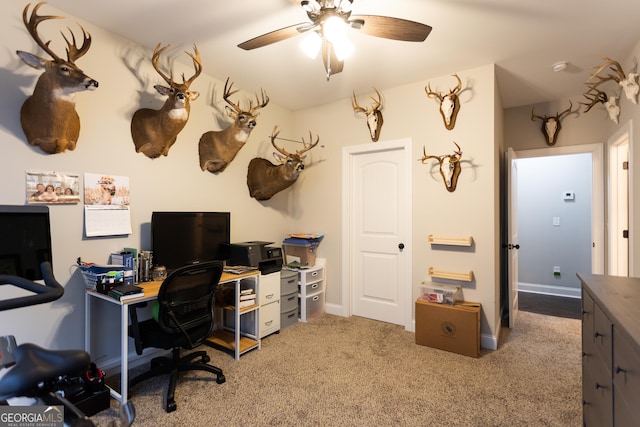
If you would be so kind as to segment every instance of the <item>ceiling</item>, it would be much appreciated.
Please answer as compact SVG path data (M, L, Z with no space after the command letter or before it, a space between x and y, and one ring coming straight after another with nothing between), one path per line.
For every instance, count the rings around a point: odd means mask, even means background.
M384 89L437 77L493 63L497 64L497 78L504 108L508 108L570 97L579 97L594 66L601 64L605 55L621 62L627 74L636 64L623 63L640 37L640 0L533 0L525 1L503 0L354 0L353 14L384 15L417 21L434 27L426 41L421 43L396 41L358 34L356 30L349 30L349 36L356 47L354 55L345 61L344 71L327 81L321 58L309 59L298 48L301 36L247 52L236 46L242 42L267 32L298 23L308 22L306 12L292 0L232 0L223 2L210 0L115 0L105 1L49 0L48 4L71 15L129 39L151 50L159 41L188 50L196 43L201 55L204 72L220 80L229 76L236 86L252 93L263 87L274 103L293 111L349 98L353 90L358 94L371 94L373 85L384 94ZM553 72L552 65L560 60L569 62L565 71ZM187 55L177 55L175 59L191 63ZM464 84L468 84L474 76L462 74ZM48 13L46 6L40 12Z

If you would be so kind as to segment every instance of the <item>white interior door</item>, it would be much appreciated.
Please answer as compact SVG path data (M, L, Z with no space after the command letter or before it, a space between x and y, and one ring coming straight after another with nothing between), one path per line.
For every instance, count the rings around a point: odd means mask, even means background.
M515 152L510 148L508 148L506 159L507 183L508 228L508 292L509 316L509 328L514 327L518 311L518 254L519 244L518 240L517 189L517 165Z
M350 285L350 291L344 300L351 302L351 314L400 325L410 328L412 311L411 296L410 215L410 140L403 142L368 144L363 147L348 147L344 159L347 174L343 198L347 228L344 232L346 259L344 266L346 279L343 283Z

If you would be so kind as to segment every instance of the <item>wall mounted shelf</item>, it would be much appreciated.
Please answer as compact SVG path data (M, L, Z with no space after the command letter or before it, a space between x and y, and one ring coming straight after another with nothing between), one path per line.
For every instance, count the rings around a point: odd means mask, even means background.
M467 273L452 272L441 270L434 269L433 267L430 267L428 271L431 277L445 279L462 281L471 282L473 279L473 273L471 270Z
M473 238L471 236L463 237L447 237L435 236L431 234L427 236L430 244L444 245L459 246L471 246L473 242Z

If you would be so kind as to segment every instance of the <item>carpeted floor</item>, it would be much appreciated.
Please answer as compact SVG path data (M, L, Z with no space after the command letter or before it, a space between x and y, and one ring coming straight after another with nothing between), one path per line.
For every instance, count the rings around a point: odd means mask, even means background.
M152 379L132 390L137 416L134 426L151 426L337 426L581 426L581 328L579 320L521 312L514 330L503 329L498 351L483 350L477 359L414 344L414 335L401 327L357 317L345 318L327 314L309 323L299 323L263 340L262 349L245 354L237 362L228 354L212 349L208 350L214 364L224 369L227 383L219 385L206 373L186 373L176 391L177 411L168 414L161 408L167 378ZM93 417L94 422L103 427L117 416L118 403L112 400L112 408Z

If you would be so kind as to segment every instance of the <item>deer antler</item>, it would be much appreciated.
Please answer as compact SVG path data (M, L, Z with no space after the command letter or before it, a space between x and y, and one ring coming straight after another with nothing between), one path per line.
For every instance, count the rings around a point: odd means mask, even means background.
M261 88L261 99L259 99L257 93L256 96L256 101L257 105L255 107L253 106L251 101L250 100L249 109L249 113L253 115L254 114L256 110L263 108L268 104L270 100L268 96L265 91Z
M311 131L309 131L309 143L307 143L302 137L302 140L304 147L302 150L296 150L296 153L302 157L303 158L305 157L301 155L318 145L319 141L319 136L316 137L316 141L312 143L313 139Z
M56 61L63 61L60 57L53 52L49 46L50 40L46 42L42 41L37 32L37 27L41 22L52 19L63 19L63 16L43 15L37 15L39 8L46 3L41 2L36 5L32 11L31 16L27 20L27 12L29 5L23 10L23 21L29 33L37 44ZM61 33L67 45L67 61L73 62L85 54L89 50L91 43L91 36L80 25L83 35L83 42L80 48L76 45L76 40L73 31L69 29L72 43L63 32Z
M186 54L191 57L194 66L195 72L192 77L185 81L184 74L182 74L183 84L189 87L192 82L201 74L203 68L199 52L195 43L193 47L194 51L194 55L189 52L185 51Z
M168 44L161 48L161 43L158 43L155 48L152 57L151 61L154 68L159 75L171 86L173 84L172 71L169 77L159 68L158 64L160 56L169 48L170 44Z
M279 134L279 130L277 124L274 128L270 137L273 147L280 153L285 156L290 156L291 153L288 152L282 148L278 146L275 142L276 139Z
M232 91L233 83L232 81L230 85L229 84L229 80L230 78L228 77L225 83L223 97L224 101L228 103L236 112L240 113L242 110L239 105L232 102L232 101L228 98L239 91L237 90ZM275 127L274 130L275 132Z
M375 87L373 88L377 95L377 99L372 96L368 97L375 103L368 108L365 108L359 105L356 98L355 91L353 92L352 105L353 109L356 113L361 112L367 115L371 113L371 112L380 108L381 104L382 97L378 90Z
M588 83L594 79L598 79L598 81L589 86L595 89L598 86L607 81L615 81L617 84L626 79L626 76L619 62L613 60L606 56L602 56L605 62L602 66L598 67L596 71L591 75L587 81ZM610 74L606 76L600 76L600 73L604 71L607 67L611 67L609 68L616 73L616 75ZM595 66L592 68L596 68Z
M439 93L433 92L430 87L430 83L429 82L425 88L425 90L429 98L433 98L434 97L438 98L441 103L443 100L443 96Z
M592 107L599 103L603 104L607 102L608 98L606 93L598 89L596 84L591 84L593 85L588 85L590 89L582 95L590 101L589 103L580 103L586 107L584 111L585 113L589 111Z
M456 74L455 73L451 75L456 78L458 82L457 86L454 88L450 90L450 95L456 94L457 95L459 91L460 91L462 87L462 83L460 77Z

